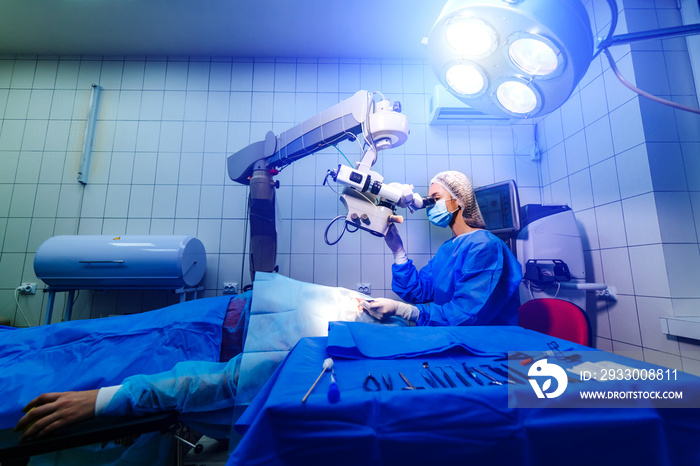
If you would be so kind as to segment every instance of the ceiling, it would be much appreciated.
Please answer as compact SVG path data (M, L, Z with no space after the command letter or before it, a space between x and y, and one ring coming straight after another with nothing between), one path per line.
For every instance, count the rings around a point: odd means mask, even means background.
M425 50L420 39L428 35L444 4L444 0L0 0L0 54L21 55L212 56L221 57L425 59Z

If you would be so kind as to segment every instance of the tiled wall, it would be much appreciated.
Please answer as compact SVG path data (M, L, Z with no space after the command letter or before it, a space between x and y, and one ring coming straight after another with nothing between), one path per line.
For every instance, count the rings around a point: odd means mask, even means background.
M617 80L604 57L598 57L569 101L538 124L538 140L543 154L542 167L544 202L569 204L574 209L584 237L588 281L604 282L618 290L617 302L589 301L588 311L593 319L597 347L622 353L639 359L700 374L700 348L695 341L680 341L661 333L659 317L670 315L700 315L700 254L698 240L700 231L700 117L666 107L637 96ZM642 89L690 106L698 105L685 40L681 38L643 42L611 49L623 75ZM675 1L626 0L620 3L620 21L616 34L681 25L680 15ZM611 16L606 0L592 0L586 4L596 29L602 35L606 34Z
M523 203L541 203L539 165L529 160L534 132L532 125L452 127L426 125L428 101L436 82L431 70L422 61L306 60L241 60L160 58L0 57L0 315L20 326L26 325L16 308L12 291L22 282L34 282L33 259L37 247L50 236L65 234L193 234L202 240L207 250L206 296L220 294L223 282L249 283L248 261L244 255L247 188L232 182L225 173L226 156L262 138L269 129L278 133L363 89L383 92L389 99L401 101L410 122L410 137L404 146L381 153L376 168L389 181L412 183L425 195L431 174L447 169L464 170L478 186L506 179L516 179ZM357 283L370 283L374 296L389 295L391 257L382 240L365 233L348 234L335 246L327 246L322 238L329 221L344 210L335 193L321 183L326 172L345 160L332 148L294 163L278 175L281 187L277 192L278 260L281 273L297 279L328 285L355 288ZM73 315L78 318L153 309L175 301L176 297L160 292L80 292ZM400 228L410 256L423 265L448 236L448 231L429 226L423 211L410 216ZM83 188L77 179L92 82L103 88L88 184ZM45 299L41 294L18 297L31 323L39 322ZM357 143L343 142L339 147L354 163L360 154ZM54 321L60 319L63 298L57 298Z

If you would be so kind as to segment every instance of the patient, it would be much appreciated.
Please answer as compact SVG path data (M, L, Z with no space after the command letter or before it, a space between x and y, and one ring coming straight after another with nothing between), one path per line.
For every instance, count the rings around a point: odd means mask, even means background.
M230 299L226 297L201 299L142 314L89 321L77 321L0 334L3 347L13 346L16 351L0 351L0 372L4 368L13 368L15 385L1 391L17 398L17 404L0 412L0 421L17 420L22 404L27 403L22 411L26 413L17 423L16 430L25 430L22 439L39 438L63 426L98 415L137 415L170 410L179 411L182 421L204 434L216 438L226 438L230 431L234 406L244 406L249 403L286 355L302 337L326 335L329 320L376 322L357 305L363 296L350 290L303 283L275 274L258 273L253 291ZM60 352L64 353L62 372L50 371L49 377L31 378L41 372L42 364ZM59 335L69 330L82 336L77 342L68 341ZM44 393L30 401L31 397L46 391L52 384L61 391ZM32 331L29 343L18 334ZM97 334L95 341L85 344L85 340ZM60 360L50 367L61 367ZM22 365L18 374L16 364ZM398 317L393 323L400 324Z

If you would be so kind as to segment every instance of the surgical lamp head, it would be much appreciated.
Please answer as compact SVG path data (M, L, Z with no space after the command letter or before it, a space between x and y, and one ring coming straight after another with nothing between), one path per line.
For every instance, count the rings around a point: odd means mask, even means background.
M593 39L589 17L580 0L454 0L448 0L428 37L428 58L440 82L455 96L472 107L489 114L514 118L531 118L545 115L562 105L569 97L588 68L593 55Z

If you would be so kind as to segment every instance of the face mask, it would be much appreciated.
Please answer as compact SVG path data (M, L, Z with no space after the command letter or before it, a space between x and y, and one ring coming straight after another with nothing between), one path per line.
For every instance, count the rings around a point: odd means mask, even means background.
M446 199L442 199L437 201L435 205L427 209L427 215L430 222L439 227L443 228L448 226L454 214L458 209L451 212L447 210L446 203Z

